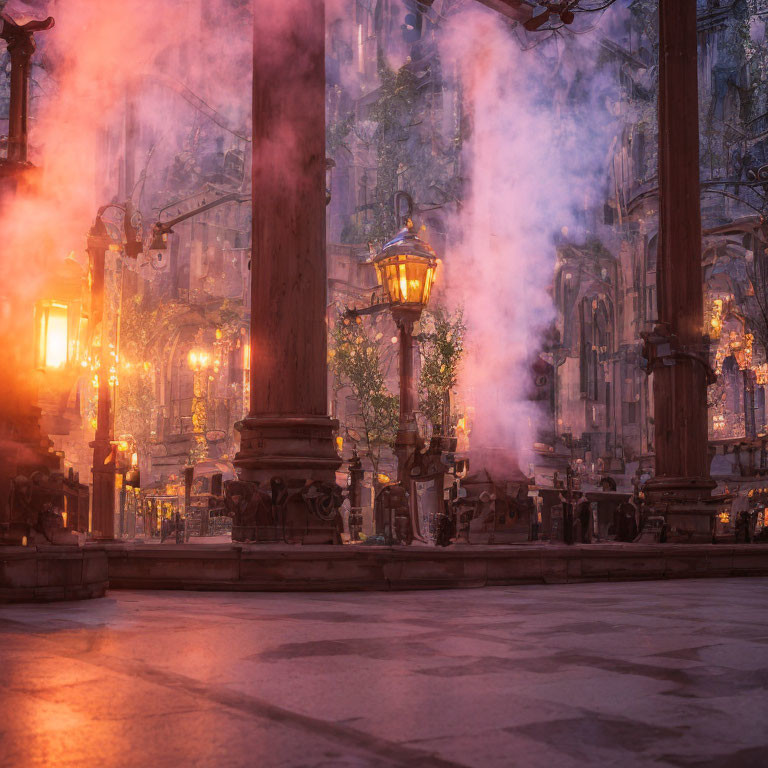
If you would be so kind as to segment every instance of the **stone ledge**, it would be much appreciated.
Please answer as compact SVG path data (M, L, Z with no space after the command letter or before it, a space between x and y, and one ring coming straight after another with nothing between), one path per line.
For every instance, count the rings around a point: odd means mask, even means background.
M104 596L108 586L108 559L105 551L94 548L82 548L65 546L15 547L2 546L0 550L0 603L19 602L43 602L87 599Z
M117 589L172 589L250 591L329 591L458 588L530 584L768 575L768 545L635 545L631 544L559 545L481 545L440 548L419 547L309 546L227 544L223 545L138 545L111 543L101 547L108 554L110 587Z

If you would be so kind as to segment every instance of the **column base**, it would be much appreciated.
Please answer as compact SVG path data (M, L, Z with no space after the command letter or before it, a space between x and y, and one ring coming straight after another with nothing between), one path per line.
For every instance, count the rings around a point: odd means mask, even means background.
M417 431L414 422L413 429L400 429L395 437L394 451L397 461L397 469L398 479L405 489L409 491L409 484L411 477L411 470L414 465L417 451L421 448L422 442Z
M289 417L248 417L235 425L241 435L241 448L234 460L240 480L227 483L225 493L227 505L233 513L233 541L279 542L315 544L341 544L342 521L338 511L341 503L341 489L335 484L335 473L342 463L335 447L334 433L338 428L338 422L326 416L293 416Z
M715 521L719 504L711 498L711 492L716 486L716 482L709 478L683 478L655 477L647 482L644 489L649 516L663 517L666 524L666 542L671 543L712 543L715 530Z
M338 429L338 422L326 416L299 416L277 417L248 417L234 425L241 434L240 449L234 460L240 479L259 482L279 475L285 480L319 480L325 482L335 482L335 472L343 463L336 450L334 434Z

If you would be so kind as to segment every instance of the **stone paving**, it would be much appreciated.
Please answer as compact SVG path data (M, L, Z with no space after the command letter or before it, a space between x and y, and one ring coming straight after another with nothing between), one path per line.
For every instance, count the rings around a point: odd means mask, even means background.
M11 768L83 766L255 766L259 767L520 766L567 768L586 765L733 768L768 766L768 579L732 579L510 587L435 592L315 594L112 592L104 600L0 608L0 766Z

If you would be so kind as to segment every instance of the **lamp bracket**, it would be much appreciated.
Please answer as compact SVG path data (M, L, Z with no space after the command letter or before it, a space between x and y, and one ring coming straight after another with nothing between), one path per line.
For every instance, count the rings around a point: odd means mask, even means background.
M413 200L410 194L403 190L398 190L394 196L394 207L395 217L399 227L404 227L408 226L408 222L412 221L414 206ZM406 205L406 211L402 214L402 202L404 201Z

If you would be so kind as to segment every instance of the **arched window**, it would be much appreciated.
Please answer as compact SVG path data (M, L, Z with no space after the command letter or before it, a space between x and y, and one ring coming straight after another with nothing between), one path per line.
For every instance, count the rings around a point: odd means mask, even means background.
M605 374L602 362L609 359L612 349L612 311L603 299L584 297L580 305L580 371L581 393L589 400L608 403L610 398L605 379Z
M581 300L579 321L580 329L580 387L582 395L591 400L597 400L597 370L598 366L597 353L594 344L594 316L592 308L592 300L586 297Z
M192 408L194 395L193 382L193 374L186 362L185 356L177 354L172 362L171 371L171 429L176 434L183 434L191 431Z

